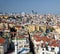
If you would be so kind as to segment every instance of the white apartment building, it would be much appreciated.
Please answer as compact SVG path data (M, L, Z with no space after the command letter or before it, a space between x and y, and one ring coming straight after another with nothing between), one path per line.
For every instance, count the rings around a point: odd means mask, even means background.
M42 37L39 38L39 36L36 36L32 38L32 41L34 45L34 49L36 54L58 54L59 51L60 53L59 46L60 48L60 44L59 41L58 41L54 39L49 40L48 37L45 36L44 38ZM50 42L52 43L47 43Z
M29 48L29 40L23 36L17 36L17 38L16 36L14 40L12 40L15 44L15 50L17 53L22 50L19 49L25 48ZM27 41L28 41L28 42L27 43Z

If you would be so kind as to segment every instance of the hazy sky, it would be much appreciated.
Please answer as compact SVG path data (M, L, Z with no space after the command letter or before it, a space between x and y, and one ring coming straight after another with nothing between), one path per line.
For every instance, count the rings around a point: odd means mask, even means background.
M0 0L0 12L25 12L30 13L32 9L33 10L39 12L37 13L45 14L49 13L56 14L60 14L60 0Z

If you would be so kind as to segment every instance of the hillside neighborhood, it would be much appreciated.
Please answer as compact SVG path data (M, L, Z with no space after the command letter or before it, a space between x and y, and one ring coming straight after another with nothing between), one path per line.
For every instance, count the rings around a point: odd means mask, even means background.
M0 54L60 54L60 15L46 14L47 15L43 14L30 14L22 13L20 14L0 14Z

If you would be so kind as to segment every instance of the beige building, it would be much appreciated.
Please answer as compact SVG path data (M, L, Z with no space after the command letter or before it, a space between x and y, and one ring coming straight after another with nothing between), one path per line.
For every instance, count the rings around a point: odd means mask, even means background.
M28 32L40 31L42 29L44 33L46 30L46 26L44 25L40 25L30 24L27 26L25 27L30 31Z
M39 25L35 25L35 30L38 31L40 30L40 26Z
M29 32L34 32L35 30L35 25L28 25L28 28Z
M46 31L46 27L47 26L43 25L41 26L40 26L44 33Z
M4 54L4 47L2 46L0 46L0 54Z

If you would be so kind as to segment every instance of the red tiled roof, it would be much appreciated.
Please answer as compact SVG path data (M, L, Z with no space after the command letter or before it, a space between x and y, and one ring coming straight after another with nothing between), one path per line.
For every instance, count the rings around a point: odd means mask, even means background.
M10 24L16 24L13 22L7 22Z
M38 42L41 41L41 38L39 38L35 40Z
M0 42L2 45L5 41L5 39L4 38L0 38Z
M0 28L0 30L3 30L3 28Z
M60 47L60 41L58 41L54 39L52 39L46 36L41 36L43 37L39 36L35 35L37 36L33 36L36 40L38 42L42 40L43 41L44 41L43 45L45 45L46 42L50 42L52 43L48 45L51 46L57 47L55 46Z
M45 42L49 42L51 39L46 36L42 36L41 39Z
M40 41L41 41L41 37L37 35L33 37L35 38L37 42Z
M15 36L18 38L25 38L25 36Z
M59 26L60 26L60 24L56 25Z
M22 26L16 26L14 27L20 28Z
M11 34L16 34L18 32L11 32Z
M7 21L5 20L3 20L2 23L7 23Z
M36 38L40 38L40 36L36 35L32 37Z
M55 43L53 44L49 44L49 46L59 47L59 44Z
M46 36L41 36L43 37L38 36L34 36L34 39L35 37L36 41L40 41L43 40L45 42L49 42L51 39Z
M52 46L57 47L55 46L59 47L60 47L60 42L58 40L53 40L55 39L51 40L52 43L48 45L50 46Z
M51 43L56 43L58 41L54 39L53 40L52 38Z

